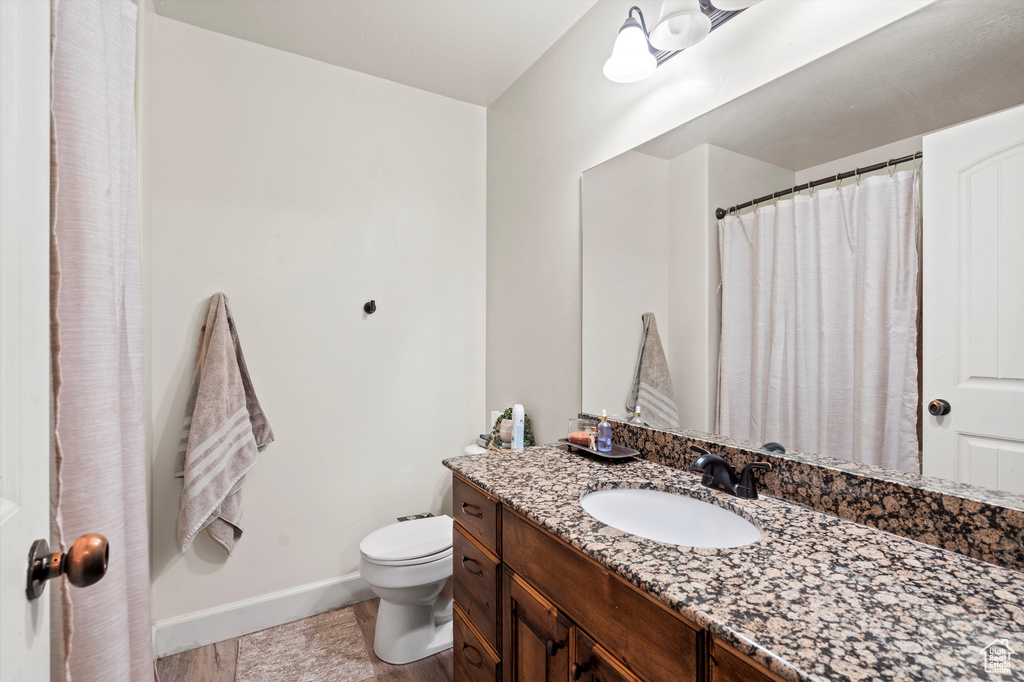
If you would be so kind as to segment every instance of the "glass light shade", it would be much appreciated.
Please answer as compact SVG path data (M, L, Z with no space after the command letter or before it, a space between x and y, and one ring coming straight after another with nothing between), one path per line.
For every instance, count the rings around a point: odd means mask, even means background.
M611 55L605 63L603 70L605 76L610 80L623 83L639 81L653 73L657 66L657 62L650 50L646 35L638 22L630 16L622 27L615 41Z
M655 48L666 51L678 51L692 46L707 36L711 30L711 19L701 11L699 0L665 0L662 4L659 22L651 32L650 41Z
M711 0L712 5L717 9L725 11L738 11L749 7L761 1L759 0Z

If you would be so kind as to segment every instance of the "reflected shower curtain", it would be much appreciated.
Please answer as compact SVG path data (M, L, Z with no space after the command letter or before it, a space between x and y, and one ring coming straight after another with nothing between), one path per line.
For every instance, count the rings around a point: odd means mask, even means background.
M917 431L918 389L917 343L919 186L917 169L862 178L860 182L799 196L719 220L722 278L722 332L719 385L718 432L760 444L775 440L790 450L822 454L907 471L919 471Z
M58 631L52 641L52 678L84 682L101 680L141 682L153 680L149 587L147 509L144 450L142 345L143 341L134 94L137 7L129 0L52 0L51 201L51 305L55 430L54 535L62 550L83 533L98 532L109 538L109 570L99 583L82 589L69 586L66 580L55 581Z

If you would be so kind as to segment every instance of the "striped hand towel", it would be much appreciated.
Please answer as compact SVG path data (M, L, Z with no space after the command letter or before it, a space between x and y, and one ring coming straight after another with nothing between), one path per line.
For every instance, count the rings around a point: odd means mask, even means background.
M645 313L642 317L644 328L632 386L625 407L631 415L637 407L641 410L641 417L648 425L658 428L679 428L679 415L675 399L675 395L667 361L659 336L654 313Z
M230 553L241 536L241 489L245 476L255 463L257 453L274 440L273 433L256 396L245 364L237 334L224 294L218 293L211 297L205 324L201 331L176 464L176 476L184 479L177 533L182 552L186 552L199 532L204 529Z

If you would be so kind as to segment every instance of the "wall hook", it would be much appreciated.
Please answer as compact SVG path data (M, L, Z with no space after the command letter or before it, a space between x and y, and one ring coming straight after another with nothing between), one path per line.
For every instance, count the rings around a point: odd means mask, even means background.
M374 313L376 311L376 307L375 300L371 300L364 304L363 309L365 313L369 315Z

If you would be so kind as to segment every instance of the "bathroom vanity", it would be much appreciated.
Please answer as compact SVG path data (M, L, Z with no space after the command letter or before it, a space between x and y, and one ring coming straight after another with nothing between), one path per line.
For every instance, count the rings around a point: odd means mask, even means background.
M706 679L707 657L705 635L701 628L510 508L502 506L498 500L456 475L452 488L456 523L454 542L455 680L560 680L657 681ZM720 671L713 679L778 679L731 650L723 651L728 671Z
M699 475L643 460L612 464L551 447L535 447L522 453L496 452L445 460L453 472L454 562L454 680L600 680L604 681L888 679L985 679L982 647L1024 629L1024 574L768 497L745 501L701 486ZM580 504L581 494L621 487L669 491L724 507L759 527L761 539L741 547L710 550L665 544L619 531L591 517Z

